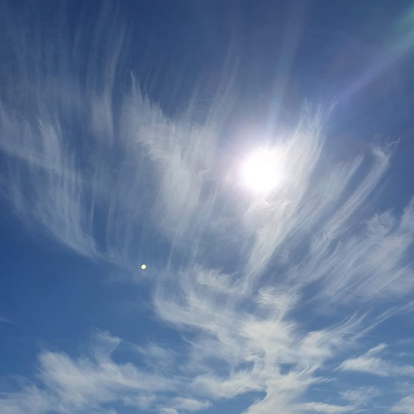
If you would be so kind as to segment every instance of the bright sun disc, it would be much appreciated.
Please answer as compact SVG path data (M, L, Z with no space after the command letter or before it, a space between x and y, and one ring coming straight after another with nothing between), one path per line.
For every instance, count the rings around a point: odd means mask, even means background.
M250 155L245 161L242 167L242 174L245 185L255 191L263 193L268 193L276 188L284 177L284 167L283 158L281 152L276 150L261 150Z

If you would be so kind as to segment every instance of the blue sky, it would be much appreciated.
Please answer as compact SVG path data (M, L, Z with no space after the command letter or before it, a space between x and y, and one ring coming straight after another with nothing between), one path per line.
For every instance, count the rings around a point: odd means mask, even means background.
M10 1L0 1L0 375L0 413L5 414L128 414L132 413L199 414L414 413L413 263L414 217L412 166L414 122L414 9L410 1L245 1Z

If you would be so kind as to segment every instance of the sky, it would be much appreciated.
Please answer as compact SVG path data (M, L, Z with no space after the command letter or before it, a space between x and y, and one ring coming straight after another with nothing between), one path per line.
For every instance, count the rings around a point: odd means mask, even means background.
M278 0L28 1L0 0L0 414L265 414L414 413L414 260L414 171L412 161L414 150L414 7L411 1Z

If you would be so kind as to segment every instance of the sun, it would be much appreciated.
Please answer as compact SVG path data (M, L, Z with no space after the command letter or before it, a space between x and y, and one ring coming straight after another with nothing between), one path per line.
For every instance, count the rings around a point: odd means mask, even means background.
M285 163L283 154L280 149L262 149L254 152L244 159L241 170L243 183L250 189L259 193L269 193L279 186L285 175Z

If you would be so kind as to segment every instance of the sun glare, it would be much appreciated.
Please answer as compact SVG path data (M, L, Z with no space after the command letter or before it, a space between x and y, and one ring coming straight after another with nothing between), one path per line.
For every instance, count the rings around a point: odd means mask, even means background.
M256 151L246 158L242 166L242 179L247 187L254 191L262 193L268 193L275 189L279 185L285 175L283 155L280 150L266 150L268 149Z

